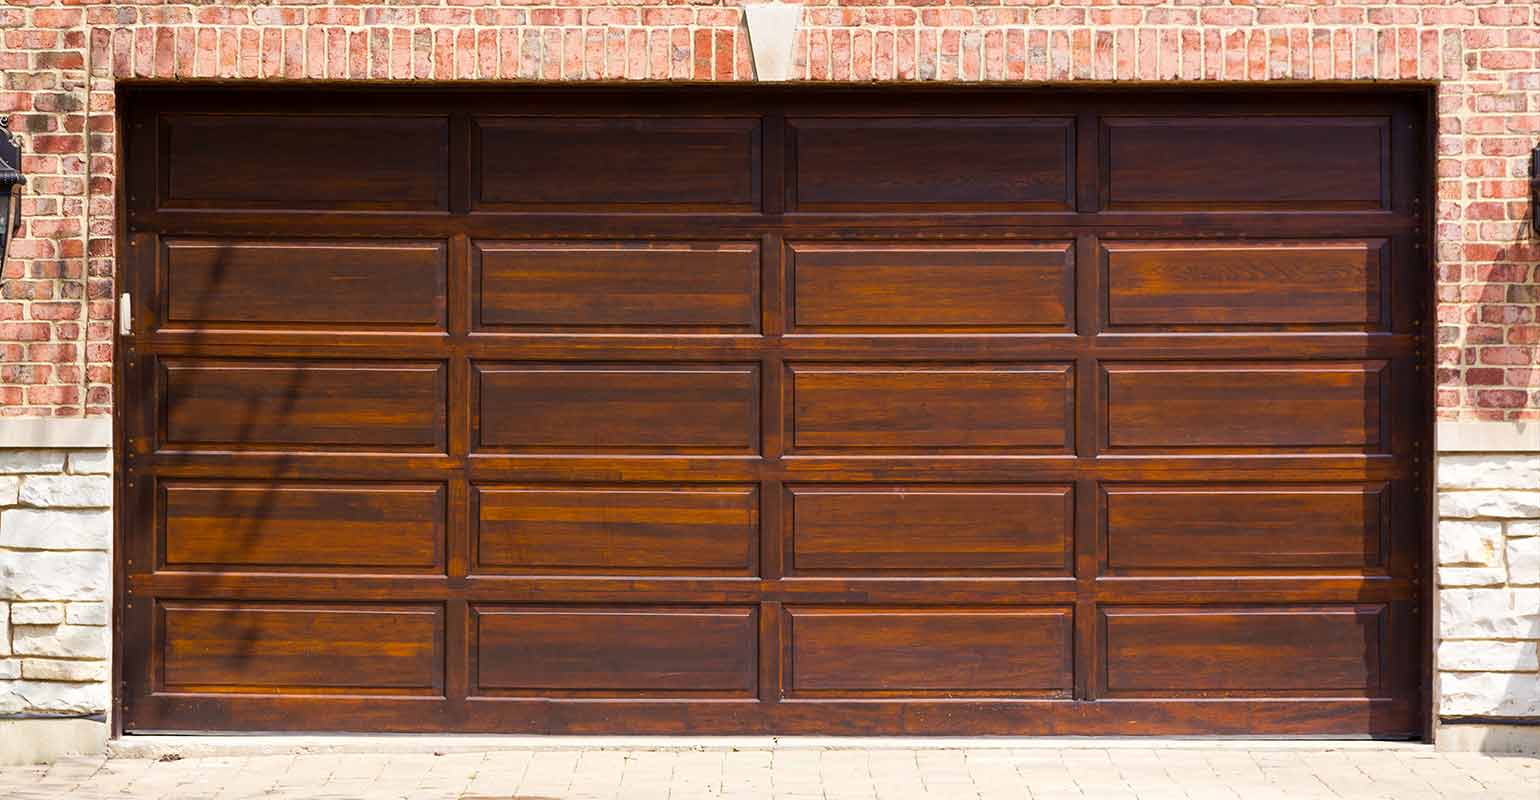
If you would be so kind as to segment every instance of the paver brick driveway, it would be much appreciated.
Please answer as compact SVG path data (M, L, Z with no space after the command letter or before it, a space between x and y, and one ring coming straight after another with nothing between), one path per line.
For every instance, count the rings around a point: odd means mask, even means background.
M201 757L172 760L76 758L45 767L0 768L0 796L14 800L131 797L156 798L340 798L483 799L602 798L620 800L712 798L773 798L777 800L922 798L1095 798L1099 800L1177 798L1393 798L1467 798L1485 800L1540 800L1540 758L1439 753L1425 746L1382 749L1210 748L1197 745L1190 749L1067 748L1063 749L759 749L662 751L612 750L529 750L479 753L327 754Z

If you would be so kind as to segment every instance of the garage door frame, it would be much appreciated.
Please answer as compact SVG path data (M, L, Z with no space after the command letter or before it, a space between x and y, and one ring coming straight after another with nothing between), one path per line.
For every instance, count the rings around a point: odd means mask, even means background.
M114 733L125 734L129 685L123 673L125 663L148 656L146 639L128 636L124 616L134 612L127 579L134 557L126 533L134 523L136 510L143 507L146 487L136 482L136 460L149 457L143 437L131 433L153 428L138 398L145 397L153 376L142 368L134 337L123 337L116 349L116 384L120 401L115 408L115 442L126 466L116 478L117 537L115 541ZM735 88L706 87L625 89L556 87L517 90L525 96L571 103L577 108L598 98L635 98L640 93L653 99L701 97L741 98L815 96L844 92L851 98L875 97L881 99L910 95L940 105L1008 95L1030 99L1099 96L1104 90L1078 88L1074 91L958 88L889 90L885 89ZM1142 92L1167 96L1178 94L1220 102L1230 99L1244 103L1263 93L1270 97L1324 98L1329 91L1345 99L1357 96L1385 98L1394 96L1420 102L1424 132L1420 138L1423 174L1414 194L1432 198L1432 144L1435 136L1430 87L1314 87L1303 90L1243 86L1209 90L1146 89ZM1419 470L1421 521L1418 566L1420 633L1417 725L1427 734L1431 719L1432 579L1431 468ZM143 251L130 228L131 200L139 170L131 160L119 189L119 252L121 284L138 298L151 297L146 280L154 255ZM1430 466L1432 440L1431 337L1423 336L1418 400L1422 407L1416 461ZM1423 217L1418 231L1425 286L1421 317L1426 324L1432 307L1430 204L1424 203L1412 212ZM136 102L172 92L169 87L132 83L119 86L119 131L128 132ZM395 95L405 100L415 95L430 97L472 91L470 87L445 86L429 90L401 90ZM174 91L180 102L192 102L201 92L212 98L235 89L188 88L184 83ZM273 97L293 97L289 89L242 89L238 91ZM339 87L325 90L343 97L354 90ZM462 188L450 183L450 197L463 196ZM274 158L274 168L282 169L281 158Z

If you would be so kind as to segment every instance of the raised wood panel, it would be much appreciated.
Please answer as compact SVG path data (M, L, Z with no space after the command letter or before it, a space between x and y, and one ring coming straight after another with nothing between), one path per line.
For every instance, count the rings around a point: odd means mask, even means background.
M1308 325L1348 325L1378 328L1387 322L1384 272L1386 240L1362 241L1326 241L1208 242L1180 241L1103 243L1106 293L1107 321L1112 326L1206 327Z
M973 365L905 364L850 366L797 364L788 366L789 438L792 451L872 450L949 453L1031 451L1062 451L1070 446L1073 434L1073 367L1063 364L989 364Z
M1073 492L1070 486L822 486L789 486L791 563L796 573L839 572L900 572L908 574L987 574L1003 572L1045 572L1064 575L1070 570L1073 533Z
M750 607L604 607L600 606L558 607L480 606L474 607L475 651L473 694L554 696L685 695L751 696L757 684L757 612Z
M754 117L659 117L637 116L520 117L481 117L474 121L473 179L479 207L540 210L586 210L615 209L744 211L759 207L760 121Z
M1386 608L1381 605L1349 605L1345 606L1177 607L1110 607L1102 609L1105 661L1105 688L1111 696L1212 695L1295 695L1314 692L1326 695L1376 695L1380 693L1386 630Z
M1072 610L1068 608L884 608L851 606L847 607L786 607L789 665L788 696L1009 696L1032 695L1067 696L1073 686Z
M1386 363L1270 362L1230 364L1189 362L1185 363L1104 363L1107 396L1105 441L1110 448L1247 448L1324 447L1379 451L1385 443L1381 434L1383 396L1388 387Z
M1227 209L1360 210L1389 208L1389 117L1311 116L1218 116L1103 117L1104 191L1108 209Z
M1104 487L1105 561L1113 574L1223 570L1249 572L1306 569L1359 571L1384 565L1390 515L1389 490L1384 484L1323 485L1113 485Z
M162 564L169 568L211 567L222 571L281 570L395 570L419 572L443 568L445 517L445 487L441 484L351 484L308 482L236 482L171 480L162 482Z
M743 486L488 486L475 487L478 526L475 537L478 568L483 571L528 574L575 572L588 575L642 573L747 575L754 561L758 527L757 489Z
M161 152L160 206L172 208L447 211L449 178L449 128L447 116L287 114L215 114L175 113L160 116Z
M926 209L945 211L982 210L1064 210L1073 207L1073 120L1068 118L895 116L847 118L791 117L787 121L793 163L788 179L788 208L793 210Z
M389 240L176 239L164 242L164 322L178 327L210 325L281 324L330 327L444 326L446 293L446 253L442 242Z
M705 332L755 332L759 326L760 253L756 243L608 241L596 242L477 242L474 247L479 325L531 331L689 329Z
M475 366L479 391L477 413L480 448L536 452L608 453L621 452L679 452L750 454L759 452L758 368L742 364L702 365L637 364L633 365L544 365L480 364Z
M887 243L825 243L799 242L788 245L791 315L788 323L792 331L960 332L1067 331L1073 326L1074 276L1073 244L1065 242L976 244L909 242Z
M445 377L442 363L390 362L216 360L200 361L169 359L162 361L162 396L165 442L170 445L202 445L240 447L289 446L348 448L442 448L445 423Z
M237 603L177 601L158 603L163 691L316 694L431 694L443 692L443 611L440 605Z

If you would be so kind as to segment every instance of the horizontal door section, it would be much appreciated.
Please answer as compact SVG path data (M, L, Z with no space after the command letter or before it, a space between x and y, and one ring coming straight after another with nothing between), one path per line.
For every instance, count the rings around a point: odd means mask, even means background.
M370 330L442 330L445 324L446 292L446 245L439 241L392 240L172 238L163 240L160 271L161 329L245 327Z
M1000 211L1071 210L1074 205L1074 120L1070 118L905 116L833 118L791 116L785 122L791 164L787 176L788 211L914 211Z
M157 206L168 209L265 209L320 212L351 211L448 211L450 152L448 116L306 114L289 112L280 114L222 113L171 113L158 115L160 168ZM252 154L282 154L282 168L277 168L273 159Z
M446 510L445 487L442 483L357 483L276 481L226 481L163 479L159 482L160 508L159 564L163 569L231 572L383 572L444 573Z
M551 607L476 605L472 607L472 697L523 696L566 697L754 697L757 684L757 611L754 607L612 606L573 606Z
M869 451L921 455L1028 453L1064 453L1072 448L1074 429L1073 365L1052 363L1000 364L893 363L877 365L787 364L785 381L785 428L788 454L807 454Z
M484 485L472 487L475 506L474 564L477 572L526 575L545 574L610 575L644 574L749 576L755 573L759 527L758 489L753 486L597 486Z
M190 693L330 694L393 694L442 695L444 688L444 621L442 604L300 603L157 601L160 673L159 691Z
M1385 116L1307 116L1216 115L1210 116L1102 117L1103 196L1108 210L1288 210L1297 211L1374 210L1389 209L1390 118Z
M1103 242L1101 256L1107 325L1111 329L1303 328L1340 327L1379 330L1389 327L1388 259L1386 239L1351 241L1261 241L1233 242L1164 241L1154 242Z
M163 447L186 449L252 449L402 450L444 452L446 433L446 371L443 362L376 362L329 360L288 361L243 359L203 360L160 358L158 381Z
M473 303L478 330L519 332L615 332L680 331L694 333L757 333L760 323L760 256L757 242L537 241L484 241L473 243Z
M837 243L793 242L787 245L788 297L787 329L791 333L974 333L1073 332L1074 280L1073 244L1068 242L1026 243L953 243L917 242Z
M989 575L1069 575L1072 569L1074 507L1072 487L1063 485L920 486L792 485L786 489L787 569L789 575Z
M474 363L474 444L479 451L513 453L613 454L618 453L756 455L760 450L759 373L755 364L584 364Z
M1325 571L1350 574L1383 573L1388 556L1392 508L1390 484L1244 485L1219 483L1203 485L1161 485L1103 484L1102 504L1104 570L1111 575L1213 574Z
M1104 449L1207 450L1274 450L1291 448L1374 453L1386 452L1389 443L1382 431L1389 409L1389 364L1384 361L1358 362L1199 362L1103 363L1104 412L1102 438Z
M1156 697L1381 696L1389 625L1387 605L1378 604L1313 606L1102 607L1100 625L1104 656L1104 689L1108 697Z
M856 697L1069 697L1073 689L1073 611L1070 607L920 608L872 607L787 607L785 611L785 695L792 698Z
M757 117L545 116L480 116L473 121L471 167L474 207L479 210L587 211L752 211L760 207L761 123Z

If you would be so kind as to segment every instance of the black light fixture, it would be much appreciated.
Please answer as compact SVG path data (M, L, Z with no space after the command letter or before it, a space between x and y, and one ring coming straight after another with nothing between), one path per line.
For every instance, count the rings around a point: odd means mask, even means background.
M1532 227L1536 233L1540 235L1540 144L1532 150L1531 156L1530 175L1531 207Z
M0 269L3 269L6 252L15 232L19 229L21 210L19 187L27 182L20 170L21 155L20 148L9 132L9 118L0 117Z

